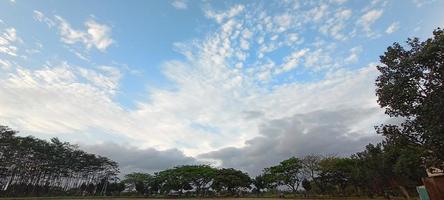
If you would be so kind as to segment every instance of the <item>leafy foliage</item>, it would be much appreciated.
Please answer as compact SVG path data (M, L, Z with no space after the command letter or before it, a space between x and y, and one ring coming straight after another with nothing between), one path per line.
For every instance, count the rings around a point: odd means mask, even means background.
M284 185L291 189L294 193L295 192L297 191L302 180L302 163L300 159L295 157L293 157L283 161L278 165L265 169L266 173L270 174L273 179L274 182L278 185Z
M426 165L444 169L444 78L444 34L443 30L439 28L433 32L433 37L421 43L418 38L408 39L407 43L408 49L397 43L393 43L380 58L382 65L376 67L381 73L376 81L378 101L381 107L385 108L387 114L393 117L402 117L405 121L400 125L383 125L378 128L378 132L382 133L389 140L400 140L417 146L421 148L426 158Z

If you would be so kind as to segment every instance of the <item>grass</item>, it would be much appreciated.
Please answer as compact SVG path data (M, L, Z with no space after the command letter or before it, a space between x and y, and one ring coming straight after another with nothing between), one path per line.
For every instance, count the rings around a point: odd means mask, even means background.
M131 197L19 197L15 198L0 198L0 200L54 200L58 199L69 200L104 200L108 199L117 200L140 200L144 199L149 200L165 200L168 198L151 198ZM376 198L370 199L372 198L346 197L324 198L288 198L256 198L250 197L252 198L205 198L203 199L210 200L283 200L287 199L292 200L290 199L299 200L384 200L384 198ZM200 199L198 198L174 198L172 199L179 200L187 200ZM392 200L400 200L404 198L402 198L392 198Z

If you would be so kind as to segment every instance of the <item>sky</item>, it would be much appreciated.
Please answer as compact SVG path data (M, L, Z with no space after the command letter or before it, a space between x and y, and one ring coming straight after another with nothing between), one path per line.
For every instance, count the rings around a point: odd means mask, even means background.
M56 137L79 145L82 149L108 157L118 162L123 174L134 171L153 172L183 164L210 164L217 167L235 167L254 175L288 157L310 154L337 155L350 155L363 149L366 144L381 141L381 137L375 133L374 126L384 123L397 123L398 119L389 119L378 105L374 83L378 73L376 65L387 47L395 42L404 42L410 37L429 38L436 27L444 27L444 0L384 0L362 1L358 0L280 1L237 1L185 0L119 1L115 0L71 1L48 0L44 1L2 0L0 4L0 124L20 131L19 135L30 135L45 139Z

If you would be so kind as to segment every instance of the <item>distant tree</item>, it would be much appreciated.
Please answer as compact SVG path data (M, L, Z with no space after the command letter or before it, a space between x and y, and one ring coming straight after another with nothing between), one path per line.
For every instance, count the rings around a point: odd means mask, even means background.
M152 175L145 173L133 172L135 173L132 173L125 175L123 182L126 184L127 184L134 188L139 194L143 195L147 192L148 188L147 189L148 185L153 178Z
M209 184L213 179L217 171L216 169L211 167L207 165L187 165L183 166L177 167L174 169L179 172L179 174L183 175L185 181L187 181L189 186L195 189L196 193L197 196L202 195L200 196L204 196L206 191L209 189L210 184Z
M254 186L254 192L258 194L259 196L262 192L262 191L268 187L267 185L267 181L265 176L263 175L259 175L255 177L252 181L252 182Z
M325 191L324 184L320 183L318 178L320 171L320 166L319 164L322 159L322 156L318 155L305 155L301 160L303 169L302 170L304 174L304 177L308 179L313 181L313 182L323 194Z
M302 162L299 158L293 157L290 158L279 163L278 165L265 169L265 173L271 174L270 175L278 185L284 185L288 187L293 192L297 192L299 186L301 182L303 177L303 173L302 168L303 170Z
M405 121L400 125L383 125L378 128L378 132L383 134L389 140L400 140L417 146L421 149L427 165L439 168L444 169L444 77L444 33L442 29L438 28L433 33L432 37L421 43L418 38L407 39L407 48L397 43L387 48L387 51L380 58L382 65L376 66L380 73L376 81L378 102L389 116L402 118Z
M214 177L214 179L211 187L215 190L220 192L222 191L226 191L234 195L243 190L243 189L247 189L250 188L251 180L249 176L245 173L239 170L238 170L231 168L221 168L223 169L218 169Z
M352 170L354 166L352 159L348 158L331 157L327 157L320 161L320 176L325 178L323 181L339 189L339 192L344 195L345 193L345 189L350 183L352 179Z

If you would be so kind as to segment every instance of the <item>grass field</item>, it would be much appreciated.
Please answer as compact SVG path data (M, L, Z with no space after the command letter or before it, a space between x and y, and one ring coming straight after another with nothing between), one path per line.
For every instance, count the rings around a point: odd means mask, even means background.
M118 200L140 200L144 199L151 200L168 200L168 198L149 198L127 197L90 197L92 198L84 197L48 197L26 197L22 198L0 198L0 200L54 200L58 199L69 200L103 200L107 199ZM336 197L334 198L205 198L203 199L210 200L283 200L287 199L292 200L290 199L299 200L386 200L383 198L372 198L374 199L368 198L346 197ZM193 200L198 199L200 198L172 198L175 200ZM391 198L391 200L400 200L404 198L402 198ZM410 199L413 200L417 200L414 198Z

